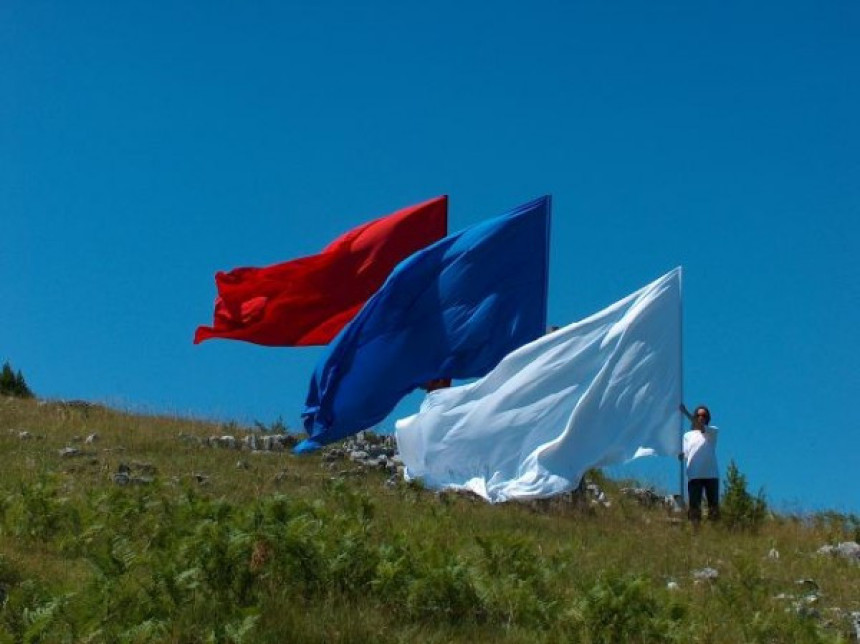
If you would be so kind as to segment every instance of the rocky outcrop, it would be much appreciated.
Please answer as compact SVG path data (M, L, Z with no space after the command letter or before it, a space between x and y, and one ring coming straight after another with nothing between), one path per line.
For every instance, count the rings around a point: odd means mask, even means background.
M853 541L843 542L836 545L825 545L818 549L817 554L822 555L828 555L849 561L856 564L860 564L860 544Z

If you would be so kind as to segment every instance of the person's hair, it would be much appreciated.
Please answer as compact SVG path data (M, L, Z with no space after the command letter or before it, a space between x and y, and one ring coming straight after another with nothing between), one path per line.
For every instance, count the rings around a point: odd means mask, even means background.
M707 406L703 405L698 405L693 412L694 417L698 416L698 411L704 411L706 415L705 424L709 423L711 419L711 414Z

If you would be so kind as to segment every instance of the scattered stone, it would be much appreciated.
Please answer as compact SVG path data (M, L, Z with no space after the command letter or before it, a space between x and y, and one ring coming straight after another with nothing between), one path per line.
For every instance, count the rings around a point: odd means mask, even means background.
M815 619L820 619L821 615L819 610L806 604L801 602L802 603L796 603L793 607L797 615L804 618Z
M849 614L849 618L853 627L854 631L854 639L860 641L860 611L854 611Z
M89 435L88 435L85 440L85 444L92 444L99 440L99 436L97 433L93 433Z
M340 450L332 449L325 452L322 457L323 462L327 463L331 463L338 460L342 460L343 456Z
M156 473L156 468L153 464L146 462L141 462L135 461L130 464L131 469L138 471L146 475L151 475Z
M230 449L237 449L238 444L234 436L228 435L224 435L218 438L217 442L219 447Z
M767 554L767 558L774 561L779 560L780 556L780 555L779 551L774 548L771 548Z
M18 438L22 440L30 440L34 437L33 436L30 432L25 430L26 431L20 431L18 434Z
M676 581L672 580L670 580L667 584L667 590L673 591L677 591L681 589L679 585Z
M275 435L268 435L259 437L256 441L257 445L256 449L266 451L270 451L281 452L294 446L297 442L294 437L289 436L285 434L279 434Z
M590 506L601 506L607 508L611 507L611 503L606 495L596 483L586 483L586 495L589 499Z
M236 463L236 469L244 469L246 470L250 468L249 464L245 461L240 459Z
M209 475L202 473L192 473L192 478L194 478L196 482L202 486L205 486L209 484Z
M828 555L848 560L860 564L860 544L851 541L849 542L842 542L835 546L829 545L822 546L816 553L820 555Z
M801 597L791 605L793 609L798 616L806 618L819 619L821 616L820 612L815 606L819 600L819 596L817 590L817 585L815 590ZM812 580L800 580L801 582Z
M860 562L860 544L853 542L842 542L836 546L838 556Z
M653 490L645 488L630 487L626 487L619 490L621 495L635 500L641 505L645 507L649 507L665 506L671 509L675 504L674 499L670 496L663 496L656 494Z
M719 577L719 572L715 569L710 567L706 567L699 570L694 571L691 573L696 583L715 580Z
M62 458L67 458L80 456L82 453L79 449L71 447L66 447L59 450L59 456Z
M819 585L812 579L799 579L795 581L795 585L799 586L805 593L799 596L794 594L786 593L780 593L774 597L775 600L791 602L791 606L786 608L786 611L792 611L800 617L818 619L821 617L820 612L815 606L818 602L820 598Z
M803 579L799 579L795 581L795 585L801 586L809 592L818 593L820 589L819 585L812 579L807 578Z
M249 434L239 439L231 435L213 436L199 440L202 444L212 447L230 449L242 449L254 452L267 451L279 452L290 449L298 443L298 438L294 436L285 434L265 435ZM180 434L180 439L189 443L198 440L191 436Z
M349 453L349 460L354 462L365 461L365 462L369 460L369 456L368 452L361 450L355 450Z
M385 481L384 486L387 488L396 488L399 484L399 483L402 478L396 474L391 476Z
M811 593L804 595L801 599L801 603L807 605L814 604L819 601L820 597L817 593Z
M371 469L376 469L384 471L388 470L388 460L385 456L381 456L377 458L372 458L365 462L365 466Z
M121 486L132 485L148 485L154 483L154 474L156 470L154 466L148 463L133 462L130 464L120 462L117 468L117 472L113 474L112 479L114 483ZM139 472L139 474L132 475L133 470Z

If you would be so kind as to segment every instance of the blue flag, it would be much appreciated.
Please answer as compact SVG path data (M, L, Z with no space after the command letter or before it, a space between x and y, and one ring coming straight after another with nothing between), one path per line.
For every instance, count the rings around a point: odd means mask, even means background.
M402 261L357 315L335 338L313 374L303 414L304 426L309 438L296 446L296 452L306 452L368 428L385 418L403 397L422 384L437 378L470 378L484 376L508 353L545 333L548 279L550 196L546 196L443 239Z

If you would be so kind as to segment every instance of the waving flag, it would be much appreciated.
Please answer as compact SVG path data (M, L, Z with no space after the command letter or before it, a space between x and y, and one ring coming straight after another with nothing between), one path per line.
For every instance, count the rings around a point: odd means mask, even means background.
M395 266L406 257L444 237L447 231L447 197L442 196L365 224L346 233L330 244L319 254L261 268L240 268L216 274L218 297L215 302L214 327L198 327L194 340L195 344L211 338L233 339L271 346L293 346L326 345L352 319L372 294L378 290Z
M550 496L576 487L587 469L652 454L676 455L680 448L681 416L677 409L681 399L681 268L677 269L591 317L551 333L511 353L483 378L473 383L428 394L418 414L398 421L396 433L399 452L409 478L421 478L427 487L467 489L492 502Z
M296 448L297 452L308 451L374 425L391 412L399 400L413 389L435 378L477 378L492 369L504 355L544 333L546 314L550 200L547 196L446 238L408 258L395 269L387 281L329 347L312 378L303 416L309 438Z

